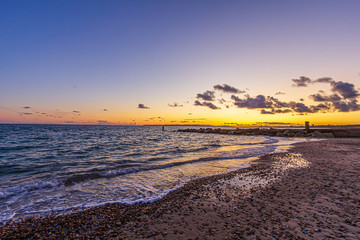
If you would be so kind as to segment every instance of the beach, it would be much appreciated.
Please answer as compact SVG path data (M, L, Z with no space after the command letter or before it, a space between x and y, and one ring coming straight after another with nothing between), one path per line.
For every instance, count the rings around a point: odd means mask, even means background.
M171 192L163 198L152 203L128 205L114 203L64 215L56 215L40 218L29 218L22 221L10 222L0 227L0 239L7 239L146 239L360 239L360 139L349 138L347 139L332 139L314 142L296 143L287 153L274 153L262 156L249 167L225 174L202 178L189 182L181 188Z

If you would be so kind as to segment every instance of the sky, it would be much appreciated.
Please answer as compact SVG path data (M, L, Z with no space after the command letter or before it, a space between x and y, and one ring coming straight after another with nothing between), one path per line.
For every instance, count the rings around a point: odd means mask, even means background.
M138 125L157 124L201 124L239 126L290 124L304 124L304 120L316 125L339 124L360 124L360 13L360 0L277 1L189 1L109 1L72 0L52 1L22 1L2 0L0 7L0 123L118 124L134 124Z

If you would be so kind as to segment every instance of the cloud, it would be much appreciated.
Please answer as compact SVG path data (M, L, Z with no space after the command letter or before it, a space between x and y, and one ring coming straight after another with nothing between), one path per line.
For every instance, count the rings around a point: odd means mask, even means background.
M294 82L293 86L296 87L306 87L311 83L331 83L335 82L332 78L328 77L325 77L319 78L315 80L311 80L310 78L303 76L302 76L298 78L300 79L292 79L293 83Z
M313 94L308 97L317 102L328 102L328 101L332 102L341 100L341 97L339 95L335 94L329 96L323 95L322 95L318 93L319 94Z
M65 121L65 123L74 123L74 121Z
M319 78L313 81L313 83L331 83L335 82L332 78L328 77L321 77L323 78Z
M303 76L302 76L298 79L292 79L293 83L294 82L293 86L296 87L307 87L310 82L311 84L311 79L307 77Z
M214 103L208 102L203 102L201 103L200 101L196 100L194 103L195 106L204 106L209 108L213 110L217 110L220 109L220 108L213 104Z
M141 109L150 109L150 107L146 106L145 105L140 103L139 105L138 103L138 108Z
M343 112L356 111L360 110L360 106L357 102L357 100L353 100L349 102L342 101L336 102L333 103L333 105L339 112Z
M267 111L264 109L262 109L260 113L263 114L274 114L274 112L272 111Z
M283 102L279 100L276 98L269 96L267 98L268 101L272 102L272 106L278 108L284 108L289 107L289 104L285 102Z
M304 104L302 103L290 102L289 104L292 110L293 109L295 112L300 113L313 113L313 110Z
M226 84L222 84L224 85L215 85L214 88L215 90L222 91L226 93L236 93L241 94L239 93L244 93L247 91L240 90L234 87L230 86Z
M103 111L108 111L108 109L103 109Z
M315 106L310 106L313 112L326 112L330 110L331 109L331 105L328 103L324 104L322 103L320 104L319 104Z
M223 104L227 102L224 98L220 98L222 99L218 99L218 102L221 104Z
M292 123L280 122L256 122L256 124L265 124L280 125L288 125Z
M340 81L336 81L330 77L324 77L313 80L304 76L302 76L297 79L292 79L293 86L298 87L308 87L310 84L325 83L330 85L330 93L325 93L325 91L321 90L317 93L309 95L309 98L317 104L311 105L306 105L303 97L298 101L282 101L275 97L271 96L267 96L260 94L256 96L252 97L248 94L242 97L239 97L233 94L230 100L222 98L215 98L215 91L207 91L202 94L197 94L198 99L194 103L195 106L204 106L213 109L221 109L209 101L216 101L228 108L229 108L229 103L231 103L238 108L255 109L259 109L261 114L272 114L295 113L298 115L305 115L309 113L313 113L322 112L322 113L338 111L338 112L359 111L360 109L358 102L360 94L360 90L355 87L354 84ZM216 91L220 91L228 93L241 93L245 92L225 84L220 85L215 85L214 88ZM274 94L277 95L282 95L286 93L279 91Z
M317 105L306 106L306 105L302 103L290 102L289 105L292 110L297 113L311 113L322 112L326 112L330 110L330 105L329 103L325 104L322 103Z
M302 76L298 79L292 79L292 80L295 84L292 86L299 87L306 87L311 83L328 83L332 86L331 91L337 93L338 93L345 99L350 99L358 97L360 95L358 91L355 88L354 84L349 83L340 81L337 82L330 77L325 77L319 78L313 81L310 78Z
M33 115L33 113L24 112L20 112L20 115Z
M207 101L213 101L215 100L215 96L214 91L207 91L202 94L197 94L197 98L200 99Z
M290 109L276 109L275 108L274 113L289 113L293 111Z
M102 125L106 125L111 124L106 120L99 120L98 119L97 124Z
M355 98L359 96L359 94L357 90L355 90L355 88L354 84L349 83L340 81L338 82L332 82L331 85L332 85L332 89L330 89L334 92L338 92L344 99L352 98Z
M234 105L238 107L239 108L246 108L250 109L263 108L272 108L273 104L272 102L267 99L264 95L258 95L254 98L253 98L248 95L245 96L245 99L241 99L234 95L233 96L232 94L231 99L234 100Z
M182 107L184 106L178 103L174 102L174 104L168 104L169 107Z
M31 107L29 106L25 106L21 108L25 109L31 109Z
M262 114L272 114L283 113L287 113L294 112L290 109L271 109L271 111L268 111L264 109L263 109L259 112Z
M191 118L189 119L183 119L186 120L192 121L190 120L203 121L208 119L206 118Z
M79 116L81 115L80 111L75 110L71 111Z

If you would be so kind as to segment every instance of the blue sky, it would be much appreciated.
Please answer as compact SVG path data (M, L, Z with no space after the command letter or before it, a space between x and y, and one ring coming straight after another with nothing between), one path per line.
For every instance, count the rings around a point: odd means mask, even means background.
M82 116L75 121L95 122L101 120L128 122L134 117L141 121L149 116L163 114L167 120L184 118L189 112L210 118L215 112L193 105L196 94L211 89L214 85L225 83L241 89L248 89L248 94L254 95L258 94L271 95L279 91L289 92L284 98L289 101L294 94L298 98L311 94L309 88L301 92L291 87L291 80L303 75L314 79L326 76L359 86L360 60L359 1L1 1L0 6L0 108L0 120L4 122L43 122L56 120L21 116L21 107L30 106L37 111L54 111L70 113L75 110L82 111ZM185 106L176 110L168 109L168 103L179 102ZM136 109L139 102L151 107L147 112ZM246 114L238 109L230 109L232 116ZM112 108L106 115L98 109Z

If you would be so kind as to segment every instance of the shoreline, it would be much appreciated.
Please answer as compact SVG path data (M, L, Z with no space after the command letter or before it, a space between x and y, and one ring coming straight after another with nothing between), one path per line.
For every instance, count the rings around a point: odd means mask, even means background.
M302 138L306 137L317 138L360 138L360 128L314 128L310 129L294 128L276 128L269 127L265 128L239 128L233 129L211 128L195 128L179 129L178 132L202 133L211 134L239 135L255 136L258 135L270 136L285 137L298 137Z
M212 239L227 238L231 239L278 238L321 239L329 237L350 239L360 237L360 198L357 194L360 190L360 170L359 153L360 139L331 139L326 141L297 143L286 153L275 153L264 155L252 163L250 167L223 174L196 179L171 192L161 199L151 203L142 203L131 205L126 205L115 203L92 208L64 215L25 219L19 222L10 223L0 226L0 238L11 239L28 238L74 238L103 237L119 239L149 238L154 239ZM290 159L300 153L305 160L309 161L310 165L299 168L291 168L285 171L274 171L275 164L284 163L286 168L292 165L283 159Z

